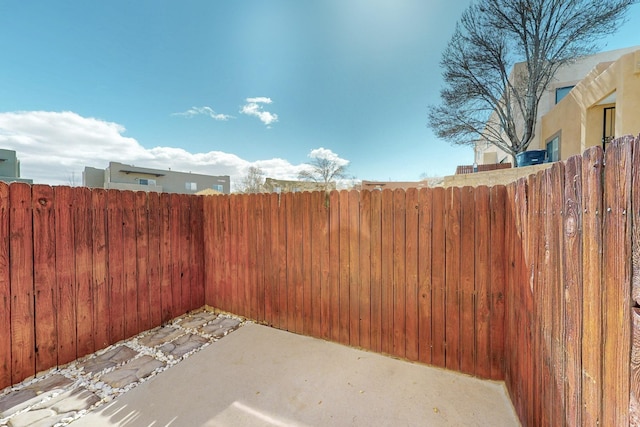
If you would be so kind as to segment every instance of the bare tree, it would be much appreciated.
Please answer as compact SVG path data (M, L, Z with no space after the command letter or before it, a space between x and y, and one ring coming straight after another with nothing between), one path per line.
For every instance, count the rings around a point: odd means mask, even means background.
M638 0L475 0L463 14L450 41L442 56L441 63L445 85L441 92L441 103L429 109L429 125L439 138L461 145L472 145L479 141L485 141L514 156L526 150L533 138L540 99L554 77L559 68L597 50L596 39L615 32L631 5Z
M297 176L301 180L311 181L322 184L325 190L329 189L338 180L348 178L347 169L349 161L341 158L330 150L322 148L318 148L311 151L308 156L313 160L307 163L307 168L303 170Z
M255 166L251 166L248 170L246 175L242 178L240 185L240 192L245 193L258 193L263 192L264 188L264 174L263 170Z

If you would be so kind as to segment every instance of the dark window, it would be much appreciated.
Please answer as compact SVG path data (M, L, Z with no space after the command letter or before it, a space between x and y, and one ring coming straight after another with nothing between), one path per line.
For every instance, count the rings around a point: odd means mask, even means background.
M560 138L559 136L555 136L555 137L548 142L547 142L546 146L547 154L547 161L550 162L555 162L560 160L559 157L559 142Z
M555 102L556 104L560 102L571 90L574 86L567 86L565 87L557 88L556 91L556 97Z

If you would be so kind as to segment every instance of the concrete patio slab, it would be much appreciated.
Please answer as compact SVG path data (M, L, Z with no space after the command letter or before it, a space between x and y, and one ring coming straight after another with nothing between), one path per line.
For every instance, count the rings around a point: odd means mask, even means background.
M72 423L72 427L91 426L412 426L519 426L518 421L503 383L479 380L471 377L384 356L255 324L247 324L222 340L200 351L181 363Z

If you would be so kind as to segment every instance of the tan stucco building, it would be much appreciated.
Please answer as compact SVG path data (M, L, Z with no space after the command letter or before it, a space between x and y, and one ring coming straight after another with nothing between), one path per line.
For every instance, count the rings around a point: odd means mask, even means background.
M602 144L604 113L615 116L613 126L615 135L622 135L629 132L628 127L622 128L624 120L621 116L622 109L626 109L629 115L632 110L631 105L634 98L638 103L637 76L635 85L633 81L634 72L629 68L640 46L603 52L581 58L574 63L559 69L555 77L540 100L534 136L527 150L545 149L557 156L557 160L565 159L571 155L581 152L579 147L587 147L598 143L594 141L599 138ZM475 160L478 165L486 164L512 162L511 155L481 140L475 145ZM580 108L589 109L589 113L575 115ZM592 138L588 141L581 139L580 135L587 137L587 133ZM576 131L573 126L583 127L584 131ZM556 132L561 132L561 138L554 139ZM572 98L580 107L576 105L570 106ZM604 110L617 105L616 110ZM516 64L515 71L522 64Z
M617 136L640 133L640 120L638 114L640 110L640 48L623 55L614 61L599 63L552 109L542 117L540 129L540 149L552 144L558 144L559 160L564 160L573 155L579 154L589 147L599 145L605 147L610 140Z

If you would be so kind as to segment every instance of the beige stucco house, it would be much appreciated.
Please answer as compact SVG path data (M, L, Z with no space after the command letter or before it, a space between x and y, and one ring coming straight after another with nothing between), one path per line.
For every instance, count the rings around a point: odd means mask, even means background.
M534 137L529 146L529 150L546 149L551 155L551 160L561 160L581 152L582 148L602 143L603 132L609 136L630 133L638 133L622 115L631 113L639 105L638 76L633 68L639 66L637 56L640 46L603 52L581 58L575 62L559 69L554 79L541 98L538 111ZM475 160L478 165L486 164L512 162L511 155L479 139L475 147ZM604 131L605 122L612 130ZM517 71L522 64L516 64L513 70Z

